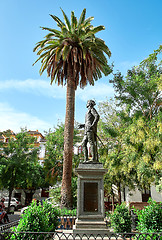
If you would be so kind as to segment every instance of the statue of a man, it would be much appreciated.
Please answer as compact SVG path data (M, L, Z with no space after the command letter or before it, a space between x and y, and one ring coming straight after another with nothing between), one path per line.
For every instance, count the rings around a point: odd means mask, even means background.
M97 124L99 120L99 115L95 108L93 107L97 104L92 100L88 100L87 102L87 106L88 110L85 116L85 124L81 124L80 123L79 128L83 128L83 126L85 130L84 135L84 137L82 142L84 155L84 162L87 162L88 160L88 151L87 144L89 141L92 157L91 163L92 162L98 162L97 144Z

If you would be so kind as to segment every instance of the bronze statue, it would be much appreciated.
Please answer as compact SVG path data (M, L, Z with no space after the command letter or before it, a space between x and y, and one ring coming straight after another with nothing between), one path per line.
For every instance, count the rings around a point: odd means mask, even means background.
M79 128L83 128L83 126L85 130L84 135L84 137L82 142L84 155L84 162L88 162L88 156L88 151L87 144L89 141L92 156L92 160L90 161L89 162L96 163L94 162L98 162L97 142L97 124L99 120L99 115L95 108L93 107L97 104L92 100L88 100L87 103L86 108L87 106L88 110L85 116L85 124L81 124L80 123Z

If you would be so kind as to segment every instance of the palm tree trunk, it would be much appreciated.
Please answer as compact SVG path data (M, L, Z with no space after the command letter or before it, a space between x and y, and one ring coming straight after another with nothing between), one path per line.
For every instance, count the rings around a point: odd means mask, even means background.
M62 184L61 191L61 206L64 207L71 208L72 206L72 198L71 183L72 169L72 165L73 145L73 141L74 123L74 119L75 99L75 84L73 80L72 79L68 79L67 84L66 107L65 125L64 136L64 151L63 170Z

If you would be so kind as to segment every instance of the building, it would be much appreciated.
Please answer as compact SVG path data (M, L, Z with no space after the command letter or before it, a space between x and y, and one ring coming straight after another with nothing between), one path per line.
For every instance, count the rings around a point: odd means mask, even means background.
M35 147L39 147L39 152L38 157L40 165L43 166L44 159L45 155L45 150L46 140L44 136L38 130L34 131L29 130L29 131L26 132L31 136L35 137ZM12 195L12 196L16 198L20 201L23 206L27 204L30 201L31 197L31 191L25 190L26 191L26 195L23 189L14 189ZM8 130L0 134L0 141L1 141L7 144L9 138L13 138L16 139L16 135L12 130ZM46 189L39 189L37 190L36 190L33 196L33 198L39 199L43 199L47 197L49 195ZM6 190L2 191L0 191L0 198L3 197L8 197L8 191Z

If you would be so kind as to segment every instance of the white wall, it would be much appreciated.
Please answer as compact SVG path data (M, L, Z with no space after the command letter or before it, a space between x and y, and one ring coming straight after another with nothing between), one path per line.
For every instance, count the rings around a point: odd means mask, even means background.
M142 196L141 191L139 191L136 187L136 190L134 191L129 191L127 187L125 190L126 200L126 202L142 202ZM156 201L159 202L161 202L162 200L162 193L158 193L156 190L156 187L153 185L152 184L150 191L151 189L151 198Z
M158 202L161 202L162 200L162 193L158 193L156 190L156 188L153 184L151 187L151 195L152 199Z
M126 202L142 202L142 197L141 190L140 192L137 188L136 191L129 191L129 190L126 186L125 192L126 198Z

